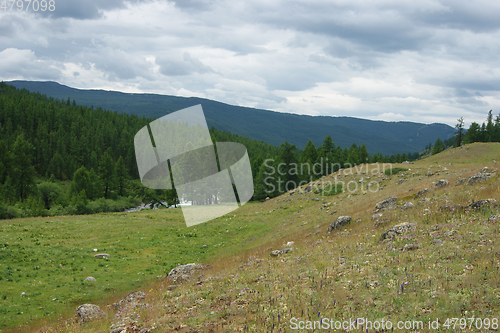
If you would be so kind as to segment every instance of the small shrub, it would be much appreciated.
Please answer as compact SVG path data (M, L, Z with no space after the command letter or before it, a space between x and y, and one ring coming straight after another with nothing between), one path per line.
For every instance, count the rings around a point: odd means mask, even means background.
M384 174L388 176L390 175L394 175L398 173L403 171L407 171L409 169L398 167L394 168L392 167L389 169L385 170Z

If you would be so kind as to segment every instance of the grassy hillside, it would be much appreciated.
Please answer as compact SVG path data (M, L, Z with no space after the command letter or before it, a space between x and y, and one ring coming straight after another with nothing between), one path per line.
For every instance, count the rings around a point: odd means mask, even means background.
M154 94L130 94L112 91L75 89L53 82L12 81L8 84L64 100L69 98L80 105L99 107L124 113L156 118L175 111L201 103L209 126L253 139L263 141L276 146L286 141L296 144L299 149L303 149L310 138L317 147L327 135L331 135L335 143L342 147L348 147L355 143L359 145L365 143L370 153L379 152L386 155L422 151L429 143L433 143L439 136L443 141L453 136L454 128L443 124L426 124L407 122L391 122L377 121L348 117L316 117L276 112L230 105L206 99L193 97L189 98Z
M17 332L26 332L42 326L44 332L109 332L117 321L127 319L128 326L162 332L290 331L291 325L301 320L319 321L322 317L342 321L362 317L372 321L390 320L396 331L457 331L443 326L447 318L480 318L492 328L499 312L500 258L498 217L490 219L493 214L498 214L498 206L484 206L477 210L466 206L480 199L500 198L500 180L497 171L488 181L471 185L454 183L478 173L483 167L498 168L496 160L500 154L500 144L475 143L461 148L450 149L414 164L397 164L392 166L403 169L388 177L382 165L359 166L321 179L342 182L352 191L324 197L313 192L286 194L265 202L245 205L231 215L191 228L182 228L177 210L144 211L131 214L101 214L90 217L69 217L0 221L3 248L1 289L6 296L1 301L3 327L31 321L34 326L21 328ZM196 261L209 264L203 276L174 288L164 277L171 266ZM72 310L84 301L98 304L108 315L106 319L81 325L73 323ZM138 289L145 291L148 306L121 313L107 305ZM415 223L415 229L396 237L393 241L378 241L390 227L403 222ZM395 329L398 321L422 321L425 325L439 318L440 329ZM397 197L397 209L374 212L376 203L393 196ZM338 216L352 216L352 222L327 234L326 230ZM271 250L282 249L288 241L295 241L292 251L276 257L270 256ZM112 256L108 261L93 259L93 247ZM47 323L33 324L35 320L52 314ZM449 180L449 184L439 188L434 185L441 179ZM468 320L464 331L479 331ZM81 281L87 276L94 276L98 281L91 283ZM402 211L404 202L412 202L414 207ZM429 191L421 197L414 198L425 187Z

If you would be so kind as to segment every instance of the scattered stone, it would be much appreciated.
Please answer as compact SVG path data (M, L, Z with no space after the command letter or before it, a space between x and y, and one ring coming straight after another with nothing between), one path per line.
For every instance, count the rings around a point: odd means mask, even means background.
M407 161L403 161L402 164L415 164L413 162Z
M439 209L440 211L453 212L462 211L464 207L460 205L449 205L445 206L441 206Z
M402 205L401 210L405 210L411 208L415 207L413 206L415 205L411 202L406 202Z
M90 276L86 278L85 281L97 281L94 277L90 277Z
M498 204L498 202L494 199L483 199L476 201L466 206L466 208L474 209L478 209L483 207L484 206L497 206Z
M373 214L371 218L373 219L371 220L377 220L383 216L383 214L381 213L375 213L377 214Z
M202 245L202 248L207 248L209 246L207 245Z
M167 290L171 290L170 291L177 289L178 285L169 285L168 287L167 285Z
M306 192L306 193L311 191L313 188L313 186L311 185L309 185L304 188L304 192Z
M288 242L287 242L285 246L288 247L290 247L294 245L294 241L290 241Z
M481 173L488 173L489 169L488 167L484 167L480 172Z
M266 197L265 200L266 201L270 200L270 198L268 197Z
M405 182L406 181L408 180L406 179L400 179L398 182L399 185Z
M289 252L292 251L292 248L285 248L283 249L271 251L270 255L273 256L278 256Z
M422 197L428 193L428 189L423 189L419 191L414 197L414 199L418 199L418 198Z
M432 243L438 245L443 245L444 242L440 239L435 238L435 239L432 240Z
M445 231L444 236L448 237L446 236L452 236L458 232L455 230L451 230L446 232Z
M414 244L406 244L403 248L403 250L408 251L418 249L418 245Z
M481 173L474 175L468 179L467 185L472 185L478 182L483 182L488 180L494 175L491 173Z
M260 277L254 279L254 282L257 282L262 280L266 278L264 276L260 276Z
M455 187L456 186L460 185L466 182L467 180L467 178L462 178L456 181L458 182L455 183Z
M93 256L97 259L106 258L110 258L110 255L105 253L101 253L103 254L97 254Z
M376 204L375 208L380 210L384 209L395 209L396 207L395 203L397 202L398 198L396 197L390 197Z
M204 267L203 265L194 263L189 263L191 264L181 265L174 268L168 273L167 278L170 282L177 284L177 283L181 283L189 281L194 273L197 271L201 271Z
M24 293L23 291L21 294L21 297L25 297L26 295L25 291Z
M396 237L396 235L399 235L416 229L416 223L403 222L392 227L382 234L379 240L379 242L384 240L387 239L392 239Z
M439 188L449 185L449 181L445 179L442 179L438 181L435 185L436 188Z
M423 198L418 202L422 203L426 203L431 201L431 199L429 198Z
M350 223L352 219L350 216L340 216L328 227L327 232L328 233L337 228Z
M83 324L83 323L91 321L95 319L100 319L105 317L106 315L99 307L99 306L92 304L83 304L78 307L75 312L75 319L78 323Z
M488 218L488 221L491 222L500 221L500 214L495 214L497 215L493 215Z

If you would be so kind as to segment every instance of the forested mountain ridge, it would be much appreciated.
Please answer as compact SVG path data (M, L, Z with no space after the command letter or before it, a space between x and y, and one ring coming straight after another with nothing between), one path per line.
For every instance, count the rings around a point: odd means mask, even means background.
M364 143L371 154L377 152L387 155L406 152L415 152L424 150L427 145L439 138L445 140L453 137L454 129L446 124L425 124L409 122L393 122L377 121L348 117L310 116L276 112L230 105L207 99L193 97L189 98L154 94L130 94L113 91L75 89L53 82L19 81L11 81L10 84L62 100L75 100L77 104L98 107L123 113L156 118L175 111L198 104L202 105L209 126L277 146L287 140L302 150L310 139L318 147L329 134L335 143L343 148L348 147L355 143L359 146Z

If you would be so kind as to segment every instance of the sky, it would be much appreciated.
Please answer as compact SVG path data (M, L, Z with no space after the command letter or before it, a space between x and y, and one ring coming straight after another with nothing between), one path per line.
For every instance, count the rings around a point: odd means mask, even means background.
M54 81L76 88L201 97L231 104L298 114L344 116L391 121L438 122L456 126L458 118L463 117L467 128L473 120L482 124L490 109L496 117L500 112L500 1L473 1L390 0L372 1L272 0L219 1L193 0L176 1L122 0L54 0L51 7L41 11L48 2L0 1L0 81L21 80Z

